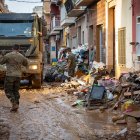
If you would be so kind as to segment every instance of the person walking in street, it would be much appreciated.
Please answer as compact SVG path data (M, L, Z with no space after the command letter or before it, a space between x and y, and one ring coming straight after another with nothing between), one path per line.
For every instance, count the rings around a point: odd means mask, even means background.
M64 60L66 59L66 49L63 49L61 59Z
M76 62L75 55L71 52L71 48L67 48L68 58L67 57L68 63L67 67L68 69L68 75L72 77L74 77L75 72Z
M20 84L20 78L22 74L22 66L26 67L27 69L28 65L28 62L26 58L21 54L19 53L19 49L20 49L19 45L15 45L14 47L13 45L13 51L3 56L1 54L0 60L0 64L6 64L7 69L6 71L6 75L4 83L4 90L7 97L10 101L12 105L11 111L17 112L16 111L18 110L19 106L19 102L20 96L19 92Z

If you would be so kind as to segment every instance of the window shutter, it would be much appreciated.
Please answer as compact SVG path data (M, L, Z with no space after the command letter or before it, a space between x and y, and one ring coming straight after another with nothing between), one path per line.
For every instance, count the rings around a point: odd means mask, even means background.
M123 28L119 28L118 33L118 60L119 64L124 64L125 66L126 62L126 28L125 27Z

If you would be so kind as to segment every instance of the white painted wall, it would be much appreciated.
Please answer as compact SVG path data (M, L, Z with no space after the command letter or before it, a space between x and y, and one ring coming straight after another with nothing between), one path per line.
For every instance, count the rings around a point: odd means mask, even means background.
M122 3L122 12L121 21L121 25L122 27L126 27L126 66L127 68L131 68L133 66L132 63L132 45L131 47L130 42L132 42L132 11L131 4L131 0L123 0Z
M131 6L131 0L116 0L115 15L116 13L115 17L116 17L115 21L116 27L114 28L116 28L115 32L116 42L115 41L116 47L116 54L117 66L118 64L118 30L119 28L126 27L126 68L131 68L132 66L132 48L129 43L132 41L132 15L131 17L132 13L132 9L130 8Z
M140 21L139 21L140 19L140 15L136 17L136 42L139 42L140 43ZM140 45L139 43L136 48L136 52L137 56L140 56Z
M115 49L116 55L116 66L118 66L118 29L124 26L121 26L121 22L122 8L122 0L116 0L115 13L115 40L116 38L115 42L116 50Z

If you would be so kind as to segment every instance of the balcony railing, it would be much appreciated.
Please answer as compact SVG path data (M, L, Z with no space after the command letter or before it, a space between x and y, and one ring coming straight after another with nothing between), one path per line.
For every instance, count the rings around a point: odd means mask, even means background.
M60 17L53 16L55 17L52 18L51 25L51 30L57 31L62 30L62 27L60 25Z
M55 27L59 27L60 25L60 19L59 19L54 16L52 20L52 29Z
M73 0L75 1L75 5L78 6L87 6L94 2L99 1L97 0Z
M75 19L77 18L74 17L67 17L61 21L61 26L65 27L70 25L74 23L75 23Z
M84 11L86 7L87 6L76 6L76 2L79 0L68 0L65 2L65 6L68 16L71 17L76 17L82 14Z
M67 0L65 3L65 5L67 13L69 13L74 7L74 1L72 0Z
M57 3L58 0L51 0L51 3Z

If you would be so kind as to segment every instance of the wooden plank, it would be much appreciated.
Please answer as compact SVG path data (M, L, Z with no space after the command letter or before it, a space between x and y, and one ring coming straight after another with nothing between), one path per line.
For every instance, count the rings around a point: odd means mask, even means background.
M140 110L136 111L128 112L124 112L125 115L131 116L136 118L140 118Z

